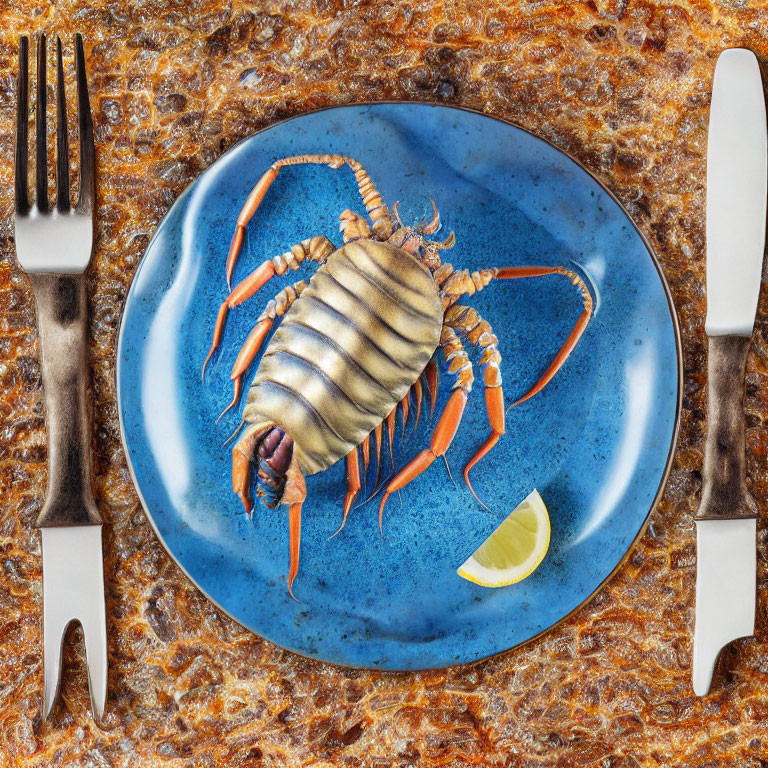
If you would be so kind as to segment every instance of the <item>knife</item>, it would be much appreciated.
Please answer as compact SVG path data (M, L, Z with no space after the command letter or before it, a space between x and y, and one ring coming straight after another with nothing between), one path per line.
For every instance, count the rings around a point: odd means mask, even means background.
M720 54L715 70L708 136L706 227L707 249L707 311L705 328L708 339L708 426L704 455L702 497L696 517L697 539L697 563L693 671L693 689L698 697L708 694L715 664L721 649L734 639L754 634L756 591L756 529L757 507L746 485L744 382L761 281L765 241L768 156L765 101L758 62L752 51L732 48Z

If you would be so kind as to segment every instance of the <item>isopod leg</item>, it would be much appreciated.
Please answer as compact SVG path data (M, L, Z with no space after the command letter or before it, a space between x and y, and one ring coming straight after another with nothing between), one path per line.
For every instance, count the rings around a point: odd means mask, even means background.
M394 468L394 440L396 425L396 417L397 405L386 418L390 456L393 468Z
M229 309L236 307L253 295L270 279L275 275L274 263L270 260L263 263L232 290L227 298L221 304L214 327L211 346L202 367L202 376L204 377L206 367L219 344Z
M228 311L249 299L275 275L281 275L288 269L296 270L303 261L308 258L320 264L324 262L334 249L333 245L326 237L318 236L303 241L295 246L291 250L264 262L238 284L220 306L213 332L212 343L202 369L202 373L204 377L205 369L220 341Z
M267 191L278 174L278 169L272 166L265 172L252 190L237 218L235 231L228 252L226 267L227 286L231 289L231 278L237 257L241 247L246 226L257 210Z
M417 429L419 423L422 405L423 392L420 379L417 379L412 388L414 395L416 410L414 429Z
M436 403L437 397L439 380L438 371L435 361L432 358L428 363L425 369L424 374L430 400L430 416L433 415Z
M498 341L489 323L482 318L476 310L465 306L455 305L448 310L445 317L445 322L467 338L468 342L481 350L480 367L482 373L485 390L485 399L488 418L491 429L490 435L464 468L463 477L471 493L482 504L469 479L469 471L494 447L505 432L505 411L500 368L501 356L497 347Z
M217 422L237 403L240 394L242 374L257 354L266 336L269 332L273 324L273 319L268 318L263 320L259 320L249 334L239 353L232 370L231 378L233 382L233 395L232 399L225 409L220 413Z
M485 399L488 418L491 429L489 436L466 465L463 472L463 477L467 486L474 497L482 504L469 479L469 472L477 463L493 449L505 431L505 412L502 386L490 387L485 389Z
M363 441L361 445L362 452L363 458L363 472L366 473L369 465L370 455L370 433Z
M583 305L583 309L574 326L555 357L541 376L525 394L514 402L513 407L529 399L538 393L547 385L562 366L576 345L591 319L593 308L593 299L587 287L581 277L571 270L561 267L547 268L525 267L509 267L498 269L496 277L500 279L515 279L523 277L532 277L553 274L558 274L568 277L581 294Z
M275 170L275 177L280 168L288 166L304 164L320 164L327 165L334 170L346 165L354 172L360 194L371 222L373 231L379 239L386 240L394 230L394 225L388 209L368 173L358 161L350 157L332 154L307 154L280 159L271 166Z
M376 451L376 475L373 486L374 488L378 487L379 480L381 475L381 451L382 443L383 423L381 423L375 428L374 432Z
M236 404L240 393L242 376L257 355L267 335L271 329L276 319L281 318L307 286L306 281L299 281L281 291L270 301L246 339L237 356L231 373L234 389L232 400L224 411L220 414L219 419Z
M511 407L518 405L538 394L553 378L563 365L568 357L575 347L588 324L591 317L591 310L584 310L578 319L575 325L555 357L544 372L528 391L515 401Z
M281 159L272 164L259 180L247 199L237 218L235 231L228 252L226 267L227 284L231 287L231 278L242 243L245 229L256 212L269 188L283 167L302 164L324 164L336 170L346 164L354 172L360 194L372 223L373 230L380 239L385 240L392 234L394 227L390 214L379 193L368 174L359 162L351 158L339 155L319 154L321 155L301 155Z
M288 590L291 597L296 600L293 591L293 584L299 569L301 533L301 510L307 495L305 481L298 464L295 452L286 475L286 481L282 499L282 503L289 506L289 540L290 562L288 578Z
M453 271L451 265L445 264L435 272L435 278L441 288L445 313L463 296L470 295L483 289L495 279L516 279L556 275L566 276L578 290L582 299L583 309L571 331L555 357L541 376L525 394L512 404L517 405L529 399L541 391L552 379L562 366L576 345L588 324L593 312L593 300L588 288L581 277L573 271L563 267L539 267L531 266L482 269L471 273L466 270Z
M471 363L454 329L446 325L443 329L440 343L449 373L457 378L451 395L443 410L432 437L429 448L422 451L400 470L387 486L381 501L379 511L379 525L381 531L383 522L383 511L388 497L394 492L403 488L423 472L440 456L445 454L457 431L474 379Z
M383 531L383 513L386 502L391 493L403 488L431 465L437 457L443 455L450 445L459 425L467 399L467 393L460 389L454 391L448 401L433 435L429 448L422 451L404 467L388 484L380 504L379 513L379 528Z
M403 435L406 429L409 412L410 398L410 389L403 398L400 403L402 414L402 421Z
M289 551L290 561L288 579L288 590L291 597L296 600L293 590L293 584L298 573L300 558L301 526L301 512L303 502L297 502L290 505L289 510Z
M355 447L346 457L347 485L347 491L345 497L343 509L343 515L340 527L330 538L336 536L344 528L349 513L356 497L361 488L359 457Z

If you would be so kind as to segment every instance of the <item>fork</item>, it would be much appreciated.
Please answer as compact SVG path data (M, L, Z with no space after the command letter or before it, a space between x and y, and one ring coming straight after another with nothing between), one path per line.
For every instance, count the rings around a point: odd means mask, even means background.
M47 719L58 695L64 634L72 621L80 621L84 635L92 713L97 722L102 718L107 690L107 655L101 531L102 520L92 495L90 386L88 368L88 326L85 272L92 254L95 189L95 152L82 37L75 35L75 69L79 149L79 195L75 206L71 200L65 87L61 40L57 37L56 54L57 92L56 169L56 202L53 208L48 195L46 37L40 34L37 41L37 75L35 127L35 198L30 205L28 184L29 44L27 37L20 37L15 159L15 240L18 263L29 278L35 298L48 443L48 484L45 501L34 525L41 529L43 569L43 717Z

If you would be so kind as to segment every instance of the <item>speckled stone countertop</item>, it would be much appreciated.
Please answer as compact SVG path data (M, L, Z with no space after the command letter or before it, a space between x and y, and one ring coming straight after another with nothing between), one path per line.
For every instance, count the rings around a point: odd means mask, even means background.
M758 638L739 641L725 656L708 699L693 697L690 676L695 557L692 513L698 504L704 425L704 155L711 76L720 49L743 44L768 57L768 2L698 0L557 2L553 0L366 2L338 0L238 3L219 0L71 1L7 0L0 7L0 558L0 760L2 766L137 766L553 766L768 766L768 669L765 532L760 530ZM656 249L672 289L681 324L686 370L680 439L668 487L643 539L605 589L576 615L529 646L471 667L416 674L389 674L343 670L293 656L250 634L221 614L188 582L157 542L140 508L121 449L115 400L114 353L120 312L131 277L157 223L183 188L234 142L275 121L327 105L380 99L428 100L471 107L520 123L577 157L619 197ZM103 730L90 721L79 631L66 653L62 701L49 722L41 723L40 550L32 522L43 498L46 447L32 299L26 279L14 265L11 222L13 129L17 35L39 31L85 34L99 161L99 240L91 273L95 409L96 494L104 514L110 656L110 693ZM768 387L768 297L762 297L747 382L748 474L763 515L768 514Z

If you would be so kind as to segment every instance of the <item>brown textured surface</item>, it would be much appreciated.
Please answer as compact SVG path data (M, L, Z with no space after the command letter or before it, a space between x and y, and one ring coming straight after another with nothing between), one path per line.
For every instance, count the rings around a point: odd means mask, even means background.
M720 49L742 43L768 56L768 4L744 0L705 0L558 2L551 0L379 3L327 0L241 4L200 0L57 2L13 0L0 9L0 441L0 764L15 766L138 766L409 765L432 766L765 766L768 761L768 657L765 608L758 611L758 640L741 641L726 656L712 695L702 702L689 689L695 533L691 519L700 491L701 446L705 421L703 322L703 156L711 74ZM275 120L325 105L387 98L426 99L470 106L519 122L574 154L618 195L656 247L673 291L682 326L686 371L681 437L669 486L647 532L616 577L586 609L530 646L470 668L414 675L349 672L297 658L241 630L199 596L161 549L140 510L119 444L112 362L120 309L138 259L158 221L182 188L235 141ZM92 274L96 421L96 492L106 520L111 692L104 731L97 730L88 717L79 643L66 657L63 700L51 723L40 723L39 545L31 523L42 501L45 449L31 294L14 264L10 225L12 132L16 35L23 31L85 32L99 160L99 242ZM762 298L747 384L748 463L752 490L767 513L768 297ZM767 600L764 531L760 533L759 592Z

